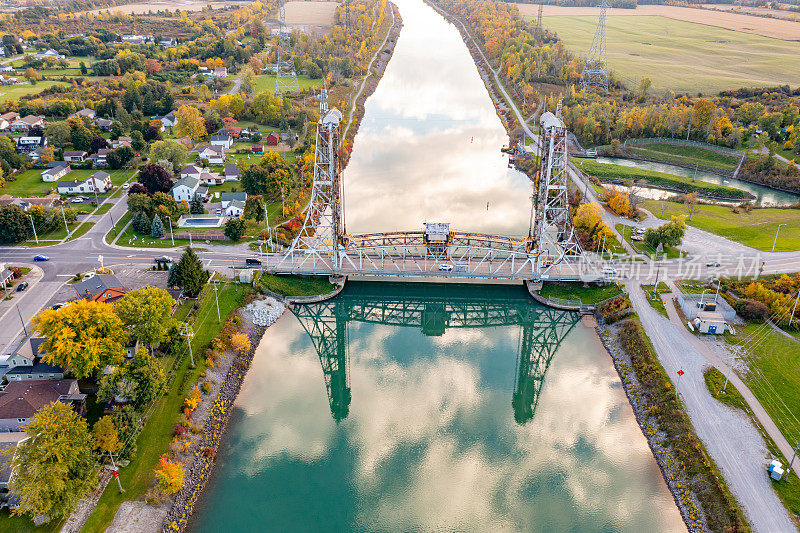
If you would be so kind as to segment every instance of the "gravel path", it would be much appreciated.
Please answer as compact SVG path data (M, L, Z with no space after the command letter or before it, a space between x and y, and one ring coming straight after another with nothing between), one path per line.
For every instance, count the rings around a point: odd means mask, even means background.
M756 531L779 532L796 530L785 509L772 488L766 472L769 455L763 440L746 415L723 404L712 397L706 387L703 376L703 369L709 365L705 358L681 333L675 326L651 307L638 284L630 283L628 287L630 298L666 372L674 380L679 369L685 370L678 388L686 410L698 435L721 470L730 488Z

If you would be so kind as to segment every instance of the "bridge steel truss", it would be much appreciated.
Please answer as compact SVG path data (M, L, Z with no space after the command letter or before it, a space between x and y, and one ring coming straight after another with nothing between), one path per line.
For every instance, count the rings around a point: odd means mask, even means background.
M280 256L268 258L265 267L269 270L281 274L299 273L309 275L365 275L403 277L442 276L445 271L448 277L491 278L526 280L552 279L592 281L601 277L579 245L570 219L567 184L568 179L567 132L559 118L556 127L545 127L544 147L538 190L535 196L536 214L536 228L527 238L449 231L445 242L429 243L425 231L404 231L350 235L345 232L342 207L342 189L338 160L338 129L343 117L337 109L327 109L327 93L323 89L320 99L320 119L317 125L314 177L309 205L301 230L287 251Z
M312 304L295 306L292 310L311 340L319 357L332 416L338 422L348 416L353 393L350 388L347 325L350 321L404 327L419 327L426 335L442 335L447 328L462 328L519 326L521 335L516 362L516 378L511 402L516 423L523 424L533 418L543 386L546 373L561 343L579 320L578 314L535 305L526 300L516 303L493 300L426 297L422 298L385 297L367 295L362 297L349 296Z

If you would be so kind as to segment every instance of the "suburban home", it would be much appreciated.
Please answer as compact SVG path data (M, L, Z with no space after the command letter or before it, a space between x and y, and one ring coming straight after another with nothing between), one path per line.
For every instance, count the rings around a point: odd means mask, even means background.
M200 197L203 202L207 202L210 200L211 196L209 192L209 188L206 186L200 185L197 190L196 193L197 196Z
M48 49L46 50L37 52L33 55L37 59L53 58L54 59L66 59L66 55L60 54L56 51L52 49Z
M11 131L20 132L26 131L35 126L45 127L45 121L43 117L30 115L20 118L18 118L12 122L10 127Z
M15 198L7 194L0 195L0 207L13 204L21 206L26 211L31 205L38 205L47 210L52 209L60 200L60 195L55 193L51 193L43 197L35 197Z
M88 108L84 108L69 116L72 118L73 117L77 117L81 118L86 117L90 119L94 119L97 113L93 110Z
M251 149L254 154L259 154L259 155L264 153L264 149L262 145L260 144L253 144Z
M98 302L109 303L117 300L125 295L127 291L114 275L106 274L97 274L89 278L73 285L78 297L81 298Z
M245 203L241 201L237 200L232 200L229 204L225 209L225 216L233 218L240 218L244 211Z
M207 186L219 185L224 184L225 178L218 173L206 172L205 171L200 174L199 180L201 184Z
M19 153L28 153L40 148L47 146L47 140L45 137L37 136L23 136L16 139L16 151Z
M102 118L96 118L95 123L100 130L105 131L110 131L112 127L114 121Z
M62 165L55 166L48 168L41 173L42 180L45 182L54 182L61 179L68 174L72 170L69 164L61 161Z
M172 38L163 38L157 43L163 48L169 48L177 46L177 40Z
M2 64L4 65L0 65L0 72L12 72L15 70L14 69L11 65L7 64Z
M224 192L220 194L221 208L227 208L231 202L235 201L239 201L245 203L247 199L247 192Z
M102 167L107 166L107 155L113 151L113 149L107 148L103 148L98 150L96 154L92 154L88 159L92 160L95 166Z
M240 176L239 168L236 165L228 164L224 166L224 176L226 181L238 181Z
M0 287L5 286L12 281L14 276L13 271L8 268L5 263L0 263Z
M10 128L10 124L7 120L0 118L0 131L5 131L9 129Z
M110 143L111 149L115 150L123 146L131 147L133 141L131 137L127 136L121 136L115 140L111 140Z
M20 363L14 366L5 374L5 378L8 382L17 381L59 380L64 378L64 369L59 366L50 364L43 361L42 357L45 353L42 346L45 341L45 338L33 337L25 344L9 359L18 358Z
M209 74L214 77L227 77L228 73L226 67L215 67L213 71Z
M177 122L176 111L171 111L166 115L158 120L162 121L161 122L163 127L170 127L170 128L175 126Z
M0 115L0 119L7 121L10 125L14 122L18 120L20 117L19 113L15 112L10 112Z
M147 42L153 41L152 35L127 34L121 36L122 42L133 44L143 44Z
M280 135L276 132L272 132L266 137L265 141L266 145L271 146L275 146L279 143L280 139Z
M59 194L74 194L94 192L101 193L105 193L113 186L109 174L103 171L98 171L92 175L81 180L69 180L59 181L57 185L57 190Z
M180 170L179 175L180 178L190 177L194 177L198 179L203 172L208 170L201 167L194 165L186 165Z
M66 151L63 153L64 161L73 162L84 162L87 156L88 156L87 152L83 151Z
M172 188L172 192L174 199L178 202L184 201L191 202L197 192L200 183L198 178L192 176L188 176L177 181Z
M218 146L207 146L198 153L198 157L206 160L211 164L217 164L219 165L224 164L225 154L224 149Z
M79 392L77 379L62 379L58 380L11 381L0 394L0 431L10 432L22 431L22 426L26 423L41 409L51 403L58 401L70 405L82 416L85 412L85 403L86 395Z
M217 146L221 147L226 150L231 148L234 144L233 137L228 134L219 134L210 136L210 142L211 146Z

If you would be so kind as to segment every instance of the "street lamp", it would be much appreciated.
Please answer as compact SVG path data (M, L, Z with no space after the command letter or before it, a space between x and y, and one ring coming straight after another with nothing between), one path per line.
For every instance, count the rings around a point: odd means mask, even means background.
M701 295L701 298L699 303L699 307L702 307L704 294L710 289L705 289Z
M32 215L28 214L26 215L31 219L31 225L32 225L34 236L37 244L38 246L39 242L35 227L34 222Z
M782 223L778 225L775 236L771 252L774 252L778 236L779 231L781 226L786 225L788 224L786 223Z

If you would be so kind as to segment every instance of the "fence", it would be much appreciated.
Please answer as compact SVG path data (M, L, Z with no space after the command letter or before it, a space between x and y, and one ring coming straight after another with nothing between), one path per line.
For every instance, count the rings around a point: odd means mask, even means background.
M720 313L726 321L730 322L734 320L736 315L735 311L725 299L721 297L715 297L710 294L704 295L679 293L677 297L678 302L687 319L692 320L697 317L698 313L702 311L699 305L701 301L710 303L715 301L716 305L716 311Z

